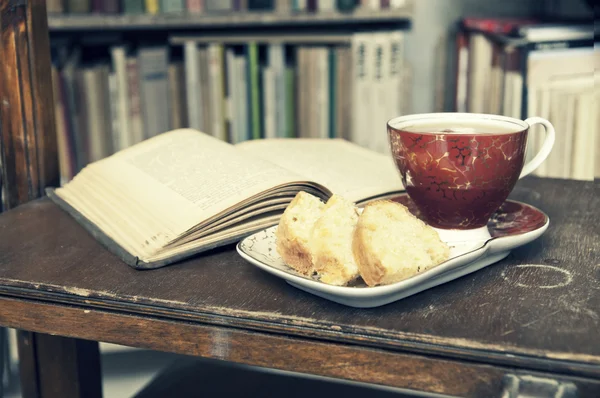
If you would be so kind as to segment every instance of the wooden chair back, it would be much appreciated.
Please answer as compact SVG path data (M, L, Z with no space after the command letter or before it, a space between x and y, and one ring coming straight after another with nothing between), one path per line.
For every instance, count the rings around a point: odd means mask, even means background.
M59 180L59 173L51 74L51 65L49 35L45 0L0 0L0 180L3 209L9 209L43 195L46 186L56 186Z

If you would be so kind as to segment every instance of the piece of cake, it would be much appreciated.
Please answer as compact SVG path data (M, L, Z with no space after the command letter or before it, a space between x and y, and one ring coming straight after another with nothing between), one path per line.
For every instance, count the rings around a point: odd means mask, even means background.
M382 200L367 204L359 218L355 229L353 241L353 253L361 275L367 285L372 286L389 284L403 280L439 264L447 260L449 256L449 247L439 239L437 232L432 228L411 214L405 206L395 202Z
M305 192L300 191L288 206L281 217L276 233L276 249L286 264L304 275L313 275L314 269L309 243L314 224L321 215L325 206L323 202L316 197Z
M355 227L358 220L358 214L357 209L353 203L338 195L333 195L327 202L321 215L314 225L311 236L310 247L314 268L322 282L333 285L343 286L356 279L360 274L352 252L352 241Z

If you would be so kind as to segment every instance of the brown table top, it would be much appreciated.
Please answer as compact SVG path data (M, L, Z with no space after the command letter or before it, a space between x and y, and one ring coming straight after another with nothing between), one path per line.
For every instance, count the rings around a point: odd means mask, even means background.
M229 246L178 264L151 271L135 271L103 248L70 217L47 199L40 199L0 215L0 295L57 303L84 305L132 314L138 314L325 340L500 364L600 377L600 275L598 211L600 207L600 183L527 178L519 182L511 197L537 207L550 216L550 228L541 238L512 252L505 260L459 279L383 307L368 309L356 309L337 304L301 291L247 263ZM546 288L560 275L545 267L515 267L524 264L550 265L567 271L572 278L568 285Z

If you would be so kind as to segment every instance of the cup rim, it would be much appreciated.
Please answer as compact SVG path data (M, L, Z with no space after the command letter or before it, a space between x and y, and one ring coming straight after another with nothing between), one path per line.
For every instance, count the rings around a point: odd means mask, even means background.
M518 125L520 129L515 127L515 131L501 134L514 134L523 132L525 130L529 129L529 124L520 119L499 115L492 114L474 113L448 112L440 112L436 113L427 113L413 114L395 117L387 121L387 127L397 131L402 131L402 125L406 122L410 122L419 120L428 121L439 119L446 119L451 118L475 120L490 120ZM419 134L430 135L437 135L441 133L437 132L419 132ZM478 135L478 133L466 133L465 135L473 134L474 135Z

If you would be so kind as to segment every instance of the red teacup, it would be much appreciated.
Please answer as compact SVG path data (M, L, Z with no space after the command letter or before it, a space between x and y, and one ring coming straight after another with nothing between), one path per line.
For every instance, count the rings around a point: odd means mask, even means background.
M388 133L392 153L408 194L419 209L426 222L435 228L467 230L485 227L490 217L506 199L518 179L530 173L544 161L551 151L554 141L554 128L546 119L530 118L525 121L496 115L448 113L403 116L388 121ZM546 128L546 138L541 150L530 162L524 165L527 137L530 125L541 124Z

